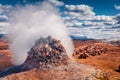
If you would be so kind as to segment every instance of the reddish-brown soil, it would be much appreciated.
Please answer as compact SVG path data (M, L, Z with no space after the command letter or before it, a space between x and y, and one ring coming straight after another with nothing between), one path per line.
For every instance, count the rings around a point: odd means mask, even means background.
M111 75L115 77L116 76L118 78L120 78L120 73L114 70L118 70L118 66L120 65L120 48L118 45L117 47L113 45L109 45L105 43L103 43L99 41L92 40L86 41L81 41L77 40L79 41L74 41L75 50L79 49L85 46L92 45L97 45L95 44L99 45L98 44L102 46L102 47L106 47L111 50L109 50L109 51L100 55L92 56L90 56L85 59L78 59L78 57L76 56L74 56L74 60L80 63L92 66L105 71L110 73ZM11 61L11 52L8 48L8 42L5 40L0 40L0 70L2 70L8 67L12 66ZM32 79L31 77L31 80L40 80L38 79ZM26 78L24 79L20 79L22 80L26 80ZM9 79L12 80L17 80L15 79ZM47 80L49 79L45 79L43 80ZM32 75L31 73L30 75ZM37 73L36 74L37 76Z
M11 66L12 65L11 62L11 52L8 48L8 42L6 40L2 39L0 39L0 70L2 70L6 68Z
M81 48L86 46L93 45L93 46L97 45L108 48L108 51L105 53L100 54L102 55L90 56L85 59L80 59L79 60L78 55L74 56L75 61L79 62L80 63L93 66L100 69L108 72L112 75L118 77L120 77L120 72L117 72L118 68L118 67L120 64L120 46L116 46L109 44L103 43L99 41L82 41L76 40L78 41L74 41L75 50L81 49Z
M91 80L96 80L98 78L106 79L106 77L104 77L104 75L102 71L92 67L86 65L80 64L79 64L75 62L70 59L69 64L57 66L57 67L46 68L44 69L45 68L41 69L43 70L35 68L27 71L11 74L4 77L1 77L0 80L85 80L89 78ZM12 66L11 63L11 55L12 57L10 50L8 48L8 43L3 40L3 41L0 42L1 46L6 48L1 48L0 53L0 64L1 68L0 69L2 70L8 67ZM96 73L100 73L97 75ZM103 75L101 76L102 75L98 75L101 74Z

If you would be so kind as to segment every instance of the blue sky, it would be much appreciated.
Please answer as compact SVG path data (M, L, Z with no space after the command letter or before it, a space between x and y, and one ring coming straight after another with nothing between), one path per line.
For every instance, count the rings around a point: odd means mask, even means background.
M95 12L97 13L95 14L102 15L113 15L119 13L120 13L120 11L116 10L114 6L115 5L120 5L120 0L64 0L62 1L66 4L70 4L68 5L72 4L76 5L83 4L88 5L93 7Z
M94 8L93 12L94 11L95 11L97 15L114 15L120 13L120 11L115 9L114 5L115 6L116 5L120 5L120 0L58 0L64 2L64 4L73 5L78 5L83 4L88 5ZM24 5L22 4L34 3L44 1L46 0L0 0L0 3L4 5L11 5L15 6L17 4L21 4Z
M106 38L104 39L116 38L120 39L119 34L120 36L120 0L47 0L48 1L52 3L52 5L54 5L58 7L60 11L61 17L63 18L64 22L68 28L70 35L79 36L84 36L84 35L90 38L94 38L101 39ZM39 2L46 1L46 0L0 0L0 31L2 32L4 30L3 27L8 25L7 22L8 17L7 16L6 14L10 11L11 8L16 7L19 3L19 5L34 4Z

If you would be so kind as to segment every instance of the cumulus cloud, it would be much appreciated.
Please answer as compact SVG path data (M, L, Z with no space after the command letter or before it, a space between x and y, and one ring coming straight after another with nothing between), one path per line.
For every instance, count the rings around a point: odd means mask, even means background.
M11 10L12 8L12 6L10 5L4 5L0 4L0 14L5 14Z
M68 17L64 18L65 21L70 21L70 25L71 23L71 21L76 20L80 21L84 21L88 22L86 21L90 22L91 20L91 24L93 21L94 23L97 22L95 23L99 22L103 22L103 25L105 21L106 23L109 22L110 23L111 22L112 24L113 21L112 16L100 15L96 15L94 11L93 13L93 8L87 5L83 5L85 4L81 5L65 5L66 10L65 10L64 14ZM75 24L74 22L73 26Z
M118 14L114 16L114 20L115 19L118 21L120 21L120 14Z
M108 21L112 20L112 17L111 16L99 15L101 16L97 15L97 17L94 11L93 13L93 8L87 5L83 5L85 4L81 5L65 5L65 9L66 9L64 13L71 18L68 19L72 18L82 20L91 20L104 21Z
M47 0L56 6L63 6L64 4L64 2L61 2L57 0Z
M0 22L6 22L8 19L9 18L5 15L0 15Z
M7 28L9 27L9 23L7 22L0 22L0 34L6 34L7 32Z
M120 14L116 14L118 15L114 16L115 24L112 28L119 28L120 30Z
M8 19L9 18L5 15L0 15L0 34L6 34L7 27L9 26Z
M65 5L66 11L64 13L67 15L71 16L72 18L72 16L77 17L83 17L84 19L85 16L89 18L90 17L94 16L95 14L92 10L93 8L86 5Z
M115 5L115 7L114 5L115 9L120 10L120 6Z
M8 26L9 26L7 13L11 10L12 6L10 5L4 5L0 4L0 34L6 34L6 30Z
M72 35L74 34L78 36L79 35L87 35L88 37L95 38L108 38L112 36L117 36L115 37L119 36L117 34L120 34L120 33L116 33L120 30L117 30L120 28L120 24L117 23L120 23L120 15L113 16L101 15L96 15L94 11L93 10L94 8L90 6L82 4L83 5L66 5L65 8L64 14L67 16L63 18L63 19L68 27L70 27L69 30L70 30L70 34ZM115 34L111 34L113 31ZM105 36L103 35L107 35L107 37Z

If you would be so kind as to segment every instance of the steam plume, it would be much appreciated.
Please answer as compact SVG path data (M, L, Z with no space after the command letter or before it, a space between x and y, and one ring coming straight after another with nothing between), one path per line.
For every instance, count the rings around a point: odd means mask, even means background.
M53 6L48 2L45 2L35 5L17 6L17 8L15 9L9 14L10 18L9 23L10 21L10 28L8 32L8 38L10 41L10 49L11 49L13 53L13 57L12 58L13 64L18 65L22 64L26 59L27 55L27 53L34 44L34 42L40 38L41 37L46 37L50 35L51 36L59 40L61 40L61 42L65 48L67 52L68 55L71 56L73 49L72 41L71 40L67 32L66 26L64 24L59 14L58 9L54 6Z

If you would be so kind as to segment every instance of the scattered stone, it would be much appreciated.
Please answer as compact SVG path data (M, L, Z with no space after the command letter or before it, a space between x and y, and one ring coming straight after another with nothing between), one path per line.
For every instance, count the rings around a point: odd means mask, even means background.
M85 53L84 53L82 54L77 58L84 59L85 59L89 56Z
M85 59L90 56L102 55L100 54L105 53L109 51L108 48L102 46L98 44L96 45L92 44L94 45L90 45L77 49L78 50L74 50L73 56L79 55L78 58L83 59L81 58Z

